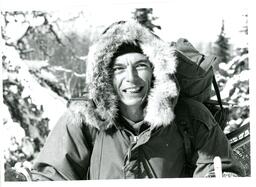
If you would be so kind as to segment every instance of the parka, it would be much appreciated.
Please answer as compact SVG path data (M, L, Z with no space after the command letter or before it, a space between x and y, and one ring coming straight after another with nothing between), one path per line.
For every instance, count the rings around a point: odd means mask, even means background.
M34 180L77 180L100 179L120 179L198 177L207 177L213 173L213 158L218 155L221 159L223 172L239 176L243 175L240 165L234 158L233 152L228 140L207 108L201 103L195 100L187 98L179 98L179 85L175 77L176 68L179 63L175 56L175 48L166 43L146 28L134 21L115 23L105 30L89 51L86 74L86 82L89 91L85 97L73 100L50 134L42 150L37 158L32 172ZM113 61L112 57L123 43L132 43L139 44L143 52L153 65L153 81L144 111L144 121L138 133L134 131L120 113L118 107L118 99L113 89L111 76ZM193 134L193 146L192 161L194 166L192 174L188 176L186 172L186 157L183 137L179 130L179 123L176 119L188 118Z

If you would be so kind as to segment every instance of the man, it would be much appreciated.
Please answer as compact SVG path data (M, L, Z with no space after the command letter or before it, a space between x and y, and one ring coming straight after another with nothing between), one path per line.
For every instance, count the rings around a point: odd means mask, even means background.
M231 148L227 139L210 113L201 103L191 99L178 99L179 93L179 87L175 77L177 62L174 54L175 50L137 22L119 22L110 26L90 49L87 66L87 76L88 94L85 98L73 100L67 111L61 118L49 136L43 149L37 158L32 175L33 180L65 180L150 178L197 177L208 177L214 175L213 158L218 155L222 160L223 176L227 175L242 176L241 169L233 157ZM183 136L180 132L177 120L181 116L189 116L191 120L191 127L194 134L194 150L191 156L192 165L196 165L189 173L187 168L186 153Z

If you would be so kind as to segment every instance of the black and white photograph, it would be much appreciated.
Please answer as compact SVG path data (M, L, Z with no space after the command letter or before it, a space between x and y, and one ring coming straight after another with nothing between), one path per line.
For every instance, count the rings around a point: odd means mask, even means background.
M251 61L249 57L250 12L247 1L161 1L98 1L87 3L78 1L68 4L55 3L54 7L47 5L48 1L34 5L17 7L7 4L0 9L1 37L1 90L2 94L1 107L2 126L1 131L1 186L49 184L54 186L54 182L76 181L82 186L91 184L94 180L101 186L110 181L120 181L119 186L129 181L133 184L134 181L159 185L166 181L173 181L177 184L182 181L206 179L214 182L234 179L251 180L253 167L251 161L252 144L250 126L252 118L251 113Z

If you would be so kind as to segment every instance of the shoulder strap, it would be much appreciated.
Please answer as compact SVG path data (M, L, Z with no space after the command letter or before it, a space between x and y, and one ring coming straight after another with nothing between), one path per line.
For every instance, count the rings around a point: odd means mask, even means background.
M188 124L184 121L178 122L180 124L176 125L178 126L178 129L184 140L184 146L186 154L186 161L189 161L192 156L192 147L191 138L189 134Z
M193 139L192 131L190 125L185 121L178 121L176 122L178 130L182 137L184 142L185 158L185 162L184 171L185 177L192 177L194 172L195 166L193 163L192 159L194 150Z
M183 139L184 144L185 158L185 162L184 171L185 177L192 177L195 168L195 164L194 164L192 159L194 151L195 151L194 144L194 136L193 131L189 117L189 112L187 108L185 107L183 107L182 99L179 99L178 103L180 104L176 105L175 110L176 115L175 122L178 130Z
M222 112L223 110L222 102L221 98L220 93L216 79L214 75L213 76L213 80L212 81L214 88L218 101L218 102L220 106Z

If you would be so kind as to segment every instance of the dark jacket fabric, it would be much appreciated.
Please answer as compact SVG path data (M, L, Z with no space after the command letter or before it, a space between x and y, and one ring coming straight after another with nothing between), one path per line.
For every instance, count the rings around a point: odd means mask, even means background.
M177 127L178 124L174 121L172 125L164 127L152 128L145 122L142 133L137 135L129 128L129 124L121 117L118 118L113 127L105 131L100 131L84 124L76 124L70 123L71 114L67 112L62 117L49 137L45 146L37 160L36 168L38 172L34 174L34 179L38 178L42 181L42 176L45 176L45 180L76 180L95 179L160 178L172 178L185 177L185 152L183 139ZM213 157L220 156L222 160L222 167L224 172L231 172L243 177L243 172L239 164L234 158L231 148L226 137L207 109L200 103L194 100L187 99L183 99L177 103L177 107L187 108L183 111L189 111L194 138L194 144L193 161L196 166L192 177L204 177L213 172Z
M223 171L239 175L243 175L239 165L234 159L231 148L227 139L209 111L203 104L192 99L179 99L179 86L175 77L176 69L178 62L175 56L175 48L171 47L153 34L146 28L135 22L122 22L111 25L89 50L86 75L86 83L88 87L88 94L87 98L72 101L67 111L61 118L50 134L34 165L33 180L74 180L97 179L123 179L148 178L206 177L213 172L213 158L217 156L221 157ZM133 43L138 44L153 66L153 80L144 110L144 122L140 129L140 133L136 134L119 112L118 105L118 98L113 89L111 74L112 58L115 53L123 43ZM195 168L189 177L186 173L186 157L183 137L179 130L180 119L184 119L189 124L191 131L193 151L191 161Z

